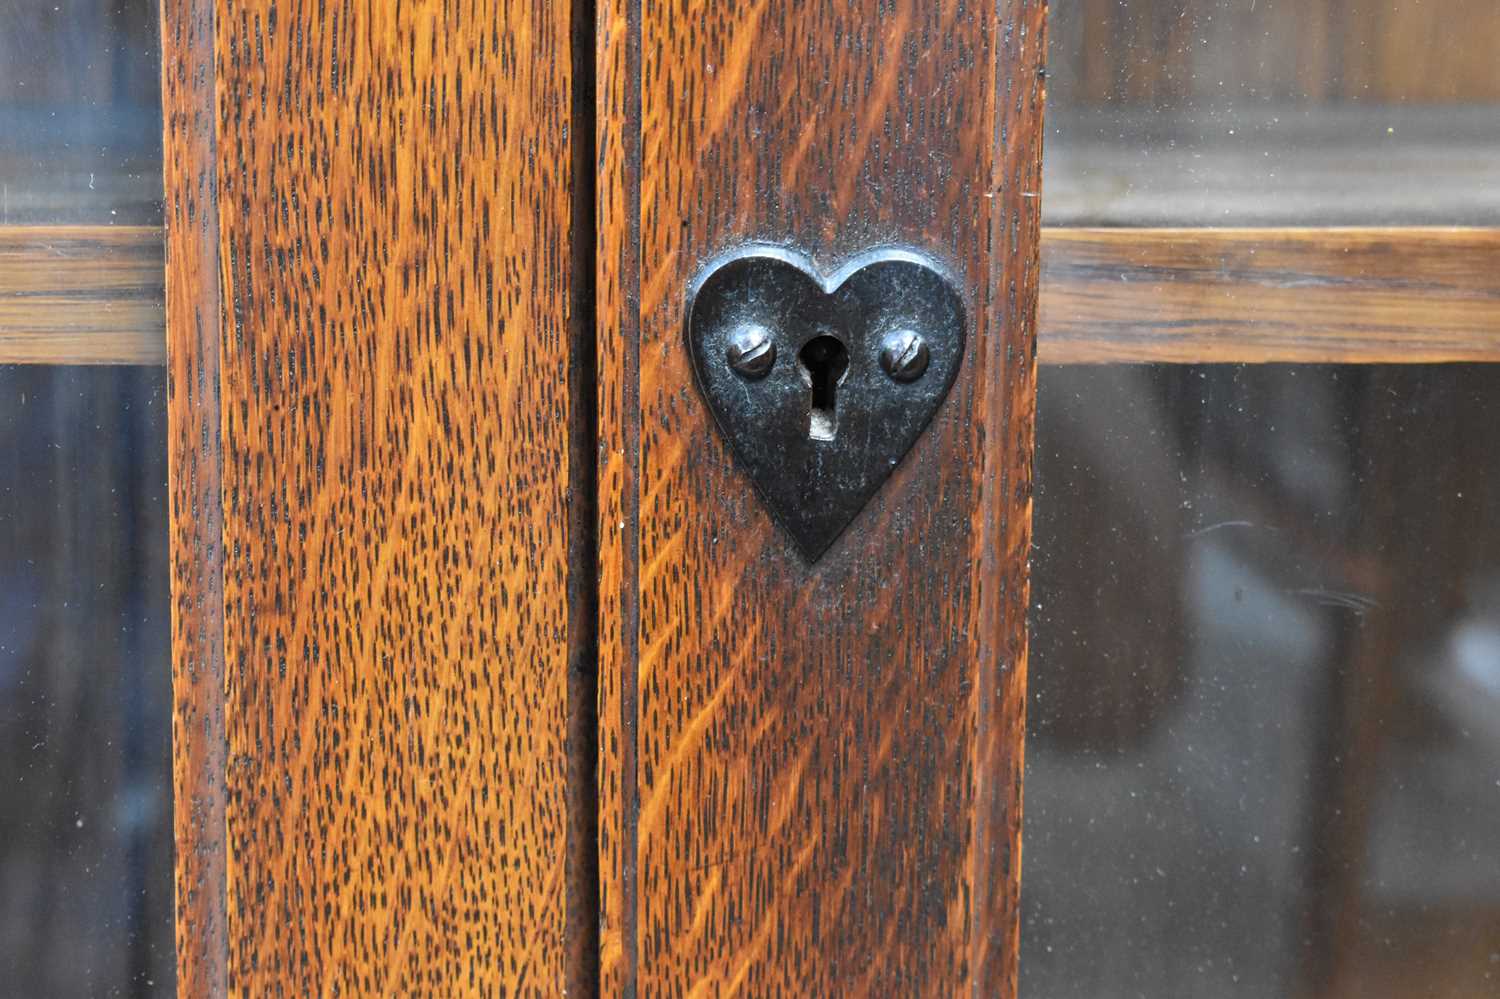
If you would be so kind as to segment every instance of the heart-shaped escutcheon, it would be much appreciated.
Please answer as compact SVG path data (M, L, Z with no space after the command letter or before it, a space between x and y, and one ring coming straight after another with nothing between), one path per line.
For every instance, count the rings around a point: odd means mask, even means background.
M688 304L687 339L699 386L740 467L746 472L770 510L808 559L816 561L857 515L913 445L948 394L962 361L966 337L962 297L939 268L915 254L891 249L864 255L826 279L805 258L780 248L753 247L719 260L696 282Z

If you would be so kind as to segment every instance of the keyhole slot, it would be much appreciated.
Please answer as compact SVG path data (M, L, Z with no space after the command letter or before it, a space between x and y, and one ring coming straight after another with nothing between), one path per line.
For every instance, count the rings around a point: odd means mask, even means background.
M837 405L837 390L846 375L848 367L848 352L843 342L833 335L823 334L809 341L799 352L798 359L804 381L810 387L809 438L814 440L829 441L834 439L837 427L836 411Z

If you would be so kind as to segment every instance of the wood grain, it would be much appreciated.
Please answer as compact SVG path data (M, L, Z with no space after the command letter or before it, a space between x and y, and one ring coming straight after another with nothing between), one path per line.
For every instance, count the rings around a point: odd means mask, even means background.
M1155 362L1178 363L1404 363L1500 361L1500 230L1428 229L1374 230L1188 230L1050 230L1044 242L1040 356L1043 363Z
M170 311L180 784L223 812L218 824L182 815L183 975L211 994L552 994L585 991L589 978L572 938L590 918L570 895L593 842L577 843L574 737L582 635L568 595L588 583L573 527L590 507L575 487L592 427L571 393L586 350L576 287L571 5L487 0L360 5L179 0L167 6Z
M0 363L108 363L163 364L164 341L162 233L158 227L53 226L0 226Z
M1015 981L1019 810L1033 407L1044 4L1015 0L988 7L910 0L760 5L605 2L599 30L600 288L602 965L609 994L1012 994ZM900 243L938 255L958 274L974 320L966 360L944 409L878 497L817 565L809 566L773 524L730 458L693 384L682 333L685 288L706 260L748 240L797 245L828 269L867 247Z
M228 861L225 833L229 750L226 732L224 614L224 491L220 360L221 338L226 329L222 292L214 89L214 8L201 0L164 0L162 8L162 74L164 159L165 305L167 352L169 507L173 715L173 820L175 855L177 994L218 998L228 993L229 924L227 903Z
M637 842L638 780L636 771L638 690L636 670L640 640L639 597L640 554L639 507L641 415L640 396L640 195L641 177L640 6L632 0L606 0L596 5L596 250L595 263L597 418L598 734L599 977L601 996L638 996Z
M1412 228L1385 229L1043 229L1039 331L1040 364L1268 362L1351 363L1500 362L1500 229ZM153 228L63 230L42 227L20 233L0 228L0 245L16 248L10 256L0 249L0 363L162 363L158 237ZM618 287L601 284L597 293L602 315L618 314ZM601 226L620 216L618 192L600 202ZM604 193L620 185L612 165L602 175ZM50 305L39 314L28 302L29 287ZM617 336L602 339L599 349L617 353L621 349ZM60 244L72 255L59 267L50 248ZM603 276L617 281L618 266ZM109 318L102 332L100 310Z

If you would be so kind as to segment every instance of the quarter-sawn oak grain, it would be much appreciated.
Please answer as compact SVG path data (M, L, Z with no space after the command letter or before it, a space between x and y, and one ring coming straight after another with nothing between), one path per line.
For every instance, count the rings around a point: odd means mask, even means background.
M1027 0L994 5L887 0L755 4L610 0L601 5L598 45L601 661L601 957L607 994L1011 995L1015 987L1027 552L1029 529L1045 5ZM966 358L950 398L889 482L823 559L810 566L775 526L734 464L693 382L683 336L685 289L704 262L747 241L796 246L827 272L868 248L898 244L931 254L953 269L972 318Z
M578 419L569 384L581 325L574 293L572 14L569 4L492 0L327 5L306 0L170 0L166 5L168 281L173 480L180 963L184 994L545 995L582 990L590 972L568 940L583 915L569 895L581 851L570 816L570 657L582 640L569 604L570 552Z

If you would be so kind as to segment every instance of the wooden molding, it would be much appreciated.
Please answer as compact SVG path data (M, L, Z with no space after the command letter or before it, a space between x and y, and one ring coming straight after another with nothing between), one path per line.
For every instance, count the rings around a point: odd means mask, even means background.
M1045 229L1042 233L1042 271L1038 344L1039 363L1355 363L1500 362L1500 228L1176 229ZM0 363L159 364L164 362L161 237L154 227L0 227Z
M215 6L206 0L164 0L162 11L162 68L165 242L158 234L136 229L134 238L157 253L154 269L144 259L136 282L154 281L159 301L165 299L165 338L157 328L150 344L158 358L167 354L169 506L173 712L173 812L176 910L175 929L179 995L217 997L229 994L230 911L228 906L229 852L226 827L230 749L226 726L224 451L221 429L221 345L226 323L221 279L214 88ZM170 252L168 273L160 266L164 245ZM117 354L110 361L129 364Z

